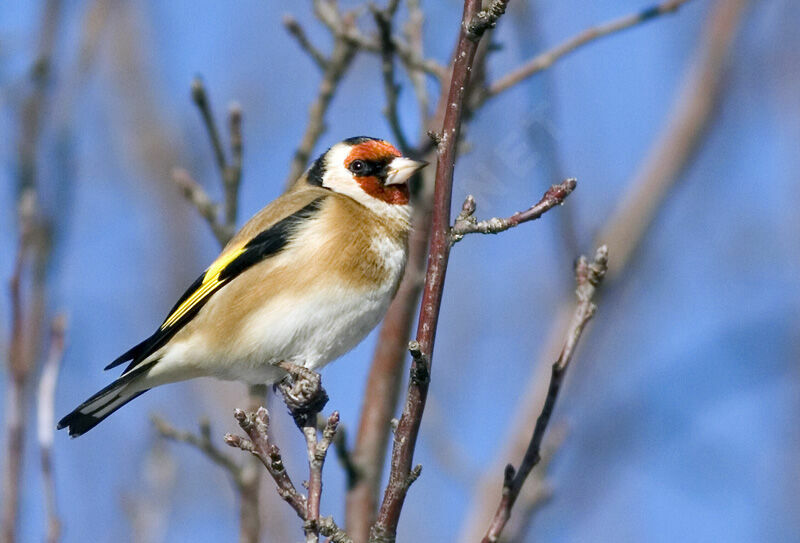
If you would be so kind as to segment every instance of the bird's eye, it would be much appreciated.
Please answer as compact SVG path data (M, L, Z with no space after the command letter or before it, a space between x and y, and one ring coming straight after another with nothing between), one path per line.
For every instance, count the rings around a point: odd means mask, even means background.
M350 169L353 173L358 174L363 173L366 169L366 163L362 160L354 160L350 165Z

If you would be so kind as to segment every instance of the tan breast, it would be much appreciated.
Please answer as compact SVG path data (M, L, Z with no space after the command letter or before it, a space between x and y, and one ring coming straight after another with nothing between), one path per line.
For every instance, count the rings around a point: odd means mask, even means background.
M347 196L325 191L327 197L321 210L280 253L248 269L214 295L196 317L174 339L187 338L199 330L210 345L221 346L232 340L231 332L242 328L251 315L269 303L271 299L280 296L283 300L311 296L331 285L357 296L374 294L392 296L402 274L405 261L409 224L404 220L382 218Z

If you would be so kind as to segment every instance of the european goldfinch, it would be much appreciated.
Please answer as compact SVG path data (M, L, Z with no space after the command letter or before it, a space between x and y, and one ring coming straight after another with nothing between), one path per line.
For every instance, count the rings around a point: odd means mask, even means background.
M368 137L355 137L337 143L320 156L292 187L250 219L179 300L155 333L114 360L105 370L129 362L121 376L59 421L58 428L68 427L71 437L82 435L128 402L155 386L205 376L254 384L274 384L287 374L274 364L286 361L316 370L356 346L383 317L395 293L406 262L411 210L407 180L425 164L405 157L387 141Z

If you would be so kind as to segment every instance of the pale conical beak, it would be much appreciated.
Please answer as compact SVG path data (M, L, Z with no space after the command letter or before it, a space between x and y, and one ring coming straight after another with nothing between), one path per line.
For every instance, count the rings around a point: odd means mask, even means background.
M415 173L428 164L427 162L413 160L405 157L396 157L388 165L385 185L393 185L405 183Z

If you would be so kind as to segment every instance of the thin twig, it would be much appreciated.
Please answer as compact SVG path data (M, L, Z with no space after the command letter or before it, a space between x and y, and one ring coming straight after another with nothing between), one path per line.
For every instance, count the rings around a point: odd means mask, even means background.
M46 533L45 540L49 543L55 543L60 539L61 523L58 514L55 483L53 471L53 445L55 424L54 419L54 400L56 385L65 348L66 320L65 315L58 315L52 320L50 335L50 350L43 366L39 381L37 396L37 431L40 450L46 514Z
M593 262L589 263L585 257L580 258L576 266L576 293L578 300L561 353L553 365L551 378L546 398L521 464L516 471L510 463L506 466L503 484L502 497L494 517L481 543L495 543L499 539L522 487L530 472L540 461L541 444L559 394L562 382L584 328L594 315L596 307L592 299L608 268L608 252L605 245L597 249Z
M354 486L359 476L358 469L353 459L352 453L348 448L346 427L340 423L334 437L333 443L337 459L345 473L346 487L348 491ZM318 416L317 425L318 429L324 429L326 422L321 416Z
M297 180L305 169L317 142L325 129L325 117L330 104L342 78L352 64L352 60L358 48L351 42L341 39L337 39L334 44L334 48L325 68L316 98L312 103L309 109L309 117L304 134L292 160L285 185L289 186ZM342 24L353 25L345 17Z
M320 503L322 491L322 470L330 445L334 439L339 421L339 413L335 410L328 419L322 433L322 439L318 441L317 436L316 419L313 424L310 420L303 429L306 440L309 469L307 515L305 525L307 543L317 543L319 535Z
M229 110L228 123L230 139L231 162L227 159L221 137L217 127L207 91L201 79L197 76L192 83L192 97L200 113L210 140L220 174L224 191L223 216L219 216L219 205L213 202L201 187L186 170L180 169L173 170L172 178L189 202L193 204L209 225L218 241L223 247L232 237L235 230L238 211L238 195L242 174L243 147L242 126L242 109L237 103L232 104Z
M229 109L229 128L231 153L232 159L223 172L223 184L225 193L224 218L225 226L232 234L235 228L238 212L238 195L242 174L243 152L242 119L242 109L238 103L233 103Z
M31 89L22 105L22 111L18 121L16 174L16 205L19 218L18 248L12 277L9 283L11 303L11 331L7 365L9 377L7 383L4 436L6 452L3 461L2 486L2 512L0 516L0 542L9 543L16 542L20 507L20 485L22 477L27 425L27 408L31 391L29 380L39 355L40 341L46 313L46 271L51 251L49 226L38 210L38 165L40 138L47 110L52 69L52 61L55 44L62 22L62 2L58 0L47 0L42 11L36 55L30 74ZM25 304L23 291L28 280L29 299ZM29 257L32 261L28 267Z
M202 218L206 220L214 235L220 245L224 246L230 238L232 234L226 226L220 223L218 216L218 210L219 206L213 201L203 188L191 175L188 171L182 168L174 168L171 175L172 179L188 202L194 206Z
M549 67L559 59L581 47L604 37L643 23L662 15L675 12L684 4L691 0L669 0L640 11L585 30L575 36L527 61L521 66L513 70L490 85L483 93L483 99L496 96L535 74Z
M264 465L276 484L280 497L290 505L301 519L305 521L306 509L306 497L298 492L285 469L279 448L272 443L268 435L269 417L267 410L261 407L255 412L246 413L239 409L235 409L234 416L242 430L248 435L249 439L231 434L226 434L224 439L228 445L253 454Z
M424 13L420 5L420 0L407 0L408 19L404 28L404 32L410 48L414 55L419 58L424 58L423 37ZM423 126L427 120L429 104L427 85L424 71L407 67L408 75L413 85Z
M400 87L395 80L394 58L395 50L393 39L393 19L399 3L393 0L384 10L373 8L373 16L379 31L380 42L382 48L381 59L383 84L387 102L384 112L396 142L402 152L407 155L411 150L408 140L401 125L398 110L398 98Z
M560 184L551 186L545 193L540 201L526 211L518 212L507 218L493 218L479 222L474 216L476 205L474 198L470 195L466 198L459 214L450 231L451 239L451 244L458 242L467 234L475 233L490 234L497 234L525 222L538 219L546 212L556 206L562 204L565 199L575 188L577 184L576 179L568 179Z
M382 48L379 40L372 36L368 36L360 32L354 24L343 24L342 19L337 10L334 3L324 0L314 0L314 13L320 21L328 27L334 37L344 41L361 50L377 54L382 54ZM392 42L398 57L409 70L421 71L435 77L438 81L443 81L448 75L448 69L434 60L422 57L417 50L404 41L395 36Z
M220 174L224 195L223 205L214 202L185 169L174 169L172 177L188 201L194 205L200 215L206 220L220 245L224 247L234 234L238 213L238 196L242 178L243 158L242 109L236 102L229 107L228 120L231 160L227 161L221 137L217 129L209 99L202 81L197 77L192 84L192 96L201 114L213 148ZM156 426L182 441L192 444L204 452L214 461L225 468L233 476L240 498L240 540L255 543L260 539L261 523L259 504L260 472L254 460L240 465L228 458L216 449L211 442L207 422L201 422L201 432L199 436L186 432L169 431L167 423L153 419ZM253 409L262 403L266 394L266 387L257 385L248 387L248 402ZM224 211L220 217L220 207Z
M182 431L177 429L160 417L153 415L151 420L160 436L169 440L188 444L196 449L214 463L223 468L228 472L237 488L241 487L242 467L216 447L211 437L211 427L208 419L201 419L198 435L188 431Z
M652 222L702 143L702 137L711 122L719 100L727 61L745 9L751 2L747 0L718 0L700 34L702 37L685 76L679 95L672 110L665 116L669 120L625 193L623 202L599 230L601 238L605 241L613 254L601 292L614 288L623 280L634 259L636 251L648 234ZM468 541L480 537L496 509L496 473L509 458L521 456L528 445L519 429L525 427L537 414L546 391L541 387L547 368L539 365L529 376L523 403L517 410L517 415L510 425L507 442L500 448L500 454L476 488L474 502L467 515L459 540ZM543 359L554 358L569 325L569 308L565 304L543 344Z
M200 77L195 77L191 85L191 96L201 115L204 125L209 136L217 166L221 175L223 175L227 167L227 160L219 131L216 124L210 102L204 83Z
M249 438L226 433L225 442L229 445L250 453L259 459L276 483L278 493L293 509L303 522L307 541L317 541L319 535L327 537L333 542L344 543L352 543L352 539L338 527L331 517L320 517L319 512L319 500L322 488L321 473L327 452L334 439L338 422L338 413L334 412L328 420L322 434L322 439L317 442L316 427L307 434L307 445L310 473L308 498L299 492L286 471L279 448L269 438L269 416L266 409L261 407L255 412L246 413L238 409L234 412L234 416Z
M287 31L295 38L299 45L311 58L320 70L325 71L328 65L328 60L325 56L309 39L305 31L298 21L292 15L284 15L282 22Z

